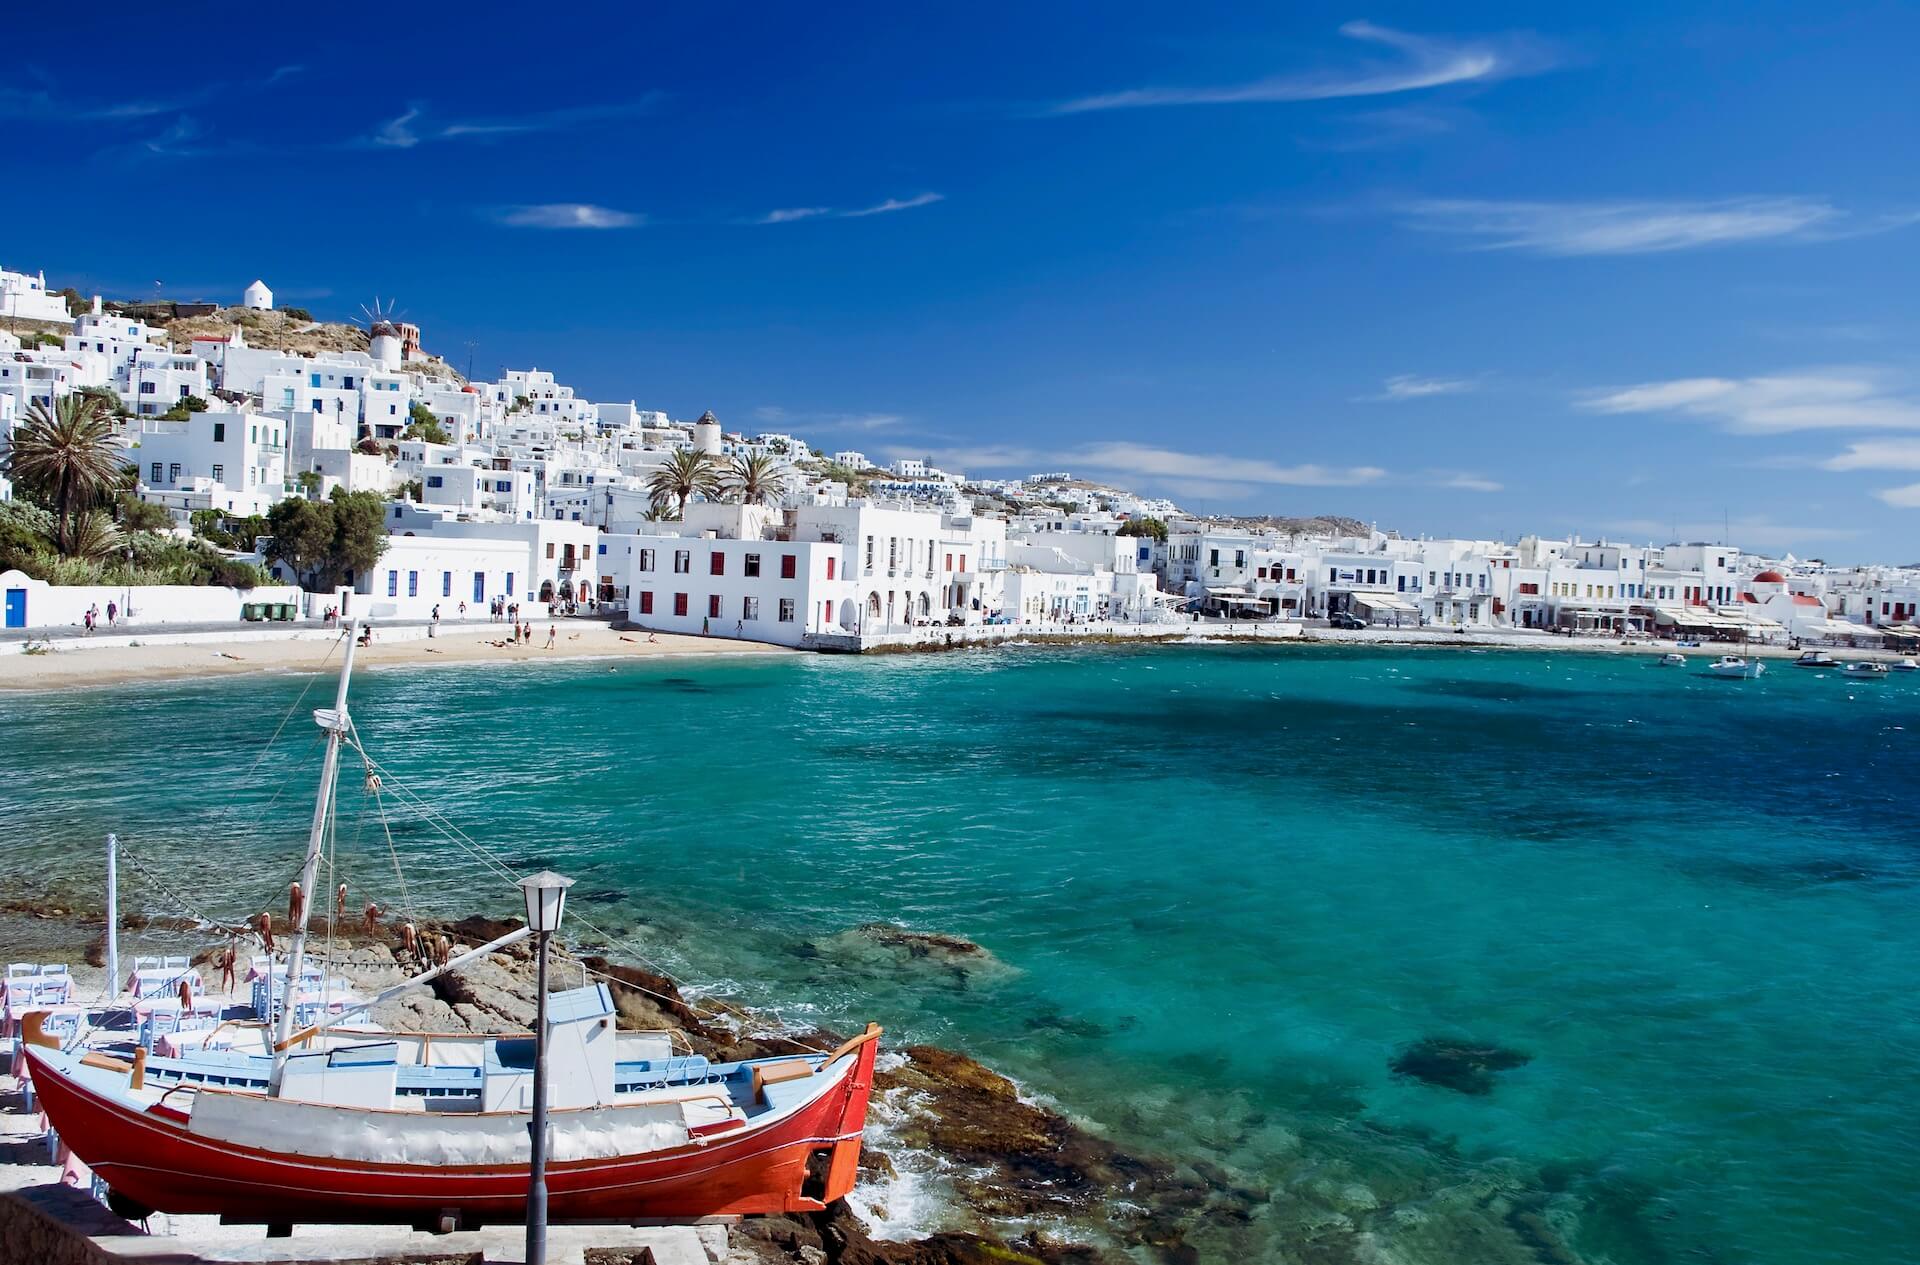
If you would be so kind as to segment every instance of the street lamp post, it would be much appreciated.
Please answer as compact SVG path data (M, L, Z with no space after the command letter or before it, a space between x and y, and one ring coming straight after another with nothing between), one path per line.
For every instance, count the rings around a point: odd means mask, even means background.
M567 891L575 881L547 870L519 881L525 901L527 922L535 937L537 969L535 1045L532 1118L530 1124L531 1157L526 1229L526 1265L546 1265L547 1191L545 1176L547 1145L547 1048L548 1044L547 995L549 943L561 920Z

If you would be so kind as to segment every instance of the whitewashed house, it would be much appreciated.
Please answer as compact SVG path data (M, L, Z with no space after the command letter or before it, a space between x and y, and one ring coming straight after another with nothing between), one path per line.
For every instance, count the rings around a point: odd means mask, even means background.
M36 274L16 273L0 267L0 319L29 320L69 324L73 320L63 296L47 291L44 272Z
M193 413L186 421L140 420L129 437L128 459L138 467L140 498L163 506L183 517L192 511L211 509L242 516L262 514L288 494L286 420L261 414L222 411Z

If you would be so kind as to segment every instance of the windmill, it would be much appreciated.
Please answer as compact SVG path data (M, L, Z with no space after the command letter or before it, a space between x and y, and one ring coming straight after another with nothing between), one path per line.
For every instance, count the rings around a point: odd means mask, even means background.
M395 317L395 304L390 300L384 302L376 295L371 306L363 304L360 309L366 320L370 341L369 349L374 359L381 367L390 371L398 371L405 357L405 341Z

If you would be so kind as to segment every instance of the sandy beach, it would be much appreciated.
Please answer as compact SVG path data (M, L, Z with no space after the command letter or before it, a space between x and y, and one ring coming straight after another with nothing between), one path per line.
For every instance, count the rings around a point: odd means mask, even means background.
M339 666L337 638L207 640L184 644L122 645L57 649L45 654L0 654L0 690L35 690L152 680L266 672L298 673L332 670ZM725 638L616 631L601 621L561 620L554 648L547 648L547 623L538 624L532 644L518 647L505 641L506 624L442 625L438 637L426 638L411 628L391 636L377 629L372 646L358 649L356 665L372 668L491 662L503 664L590 658L657 658L725 654L796 654L782 647Z

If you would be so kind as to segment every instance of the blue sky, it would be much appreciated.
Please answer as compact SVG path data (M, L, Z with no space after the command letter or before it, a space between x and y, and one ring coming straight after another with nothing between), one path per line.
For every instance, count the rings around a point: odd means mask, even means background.
M1909 153L1920 111L1911 58L1920 12L1901 5L1221 5L1183 4L547 8L407 7L394 25L251 8L158 22L148 9L20 12L0 109L15 161L15 196L0 204L0 262L89 290L231 300L258 274L287 302L344 320L377 294L392 300L458 368L548 367L586 393L888 456L929 454L978 476L1063 468L1169 494L1199 510L1351 514L1408 532L1714 538L1842 560L1920 560L1919 191Z

